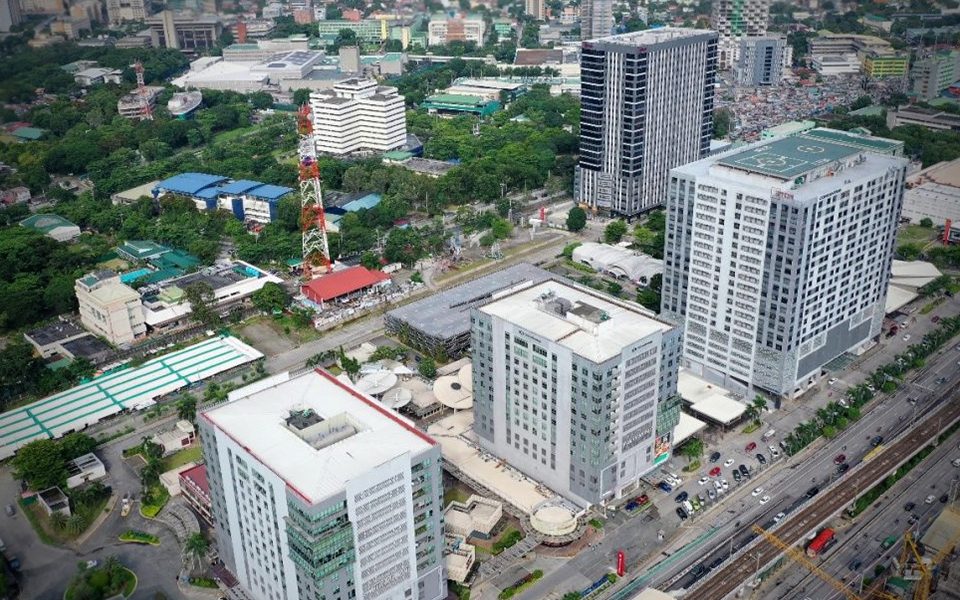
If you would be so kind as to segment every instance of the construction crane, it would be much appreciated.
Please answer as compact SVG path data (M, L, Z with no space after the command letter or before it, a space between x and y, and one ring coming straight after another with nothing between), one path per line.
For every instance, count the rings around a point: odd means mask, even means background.
M152 109L148 92L144 82L144 67L138 59L133 66L135 72L137 87L137 92L140 108L140 118L144 120L153 120Z
M807 557L804 551L785 542L775 535L756 525L752 525L753 531L762 536L772 545L782 551L785 556L798 563L832 587L848 600L865 600L843 582L836 579L827 573ZM871 597L886 600L899 600L898 597L882 592L877 592Z
M930 594L935 570L940 564L960 542L960 532L940 549L938 553L929 560L925 559L917 543L914 539L911 532L907 531L904 537L904 547L901 557L901 568L905 569L911 554L921 575L914 589L914 600L927 600Z
M308 104L304 104L297 113L297 127L299 138L299 176L301 199L302 255L303 276L306 281L332 271L322 195L321 181L313 130L312 112Z

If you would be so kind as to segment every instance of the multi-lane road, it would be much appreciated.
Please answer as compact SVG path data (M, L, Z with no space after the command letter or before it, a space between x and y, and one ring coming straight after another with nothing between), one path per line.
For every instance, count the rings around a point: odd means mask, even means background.
M873 576L875 564L886 564L890 557L899 555L901 546L897 543L885 549L881 544L890 535L900 536L909 528L918 540L945 506L940 500L954 500L960 470L953 466L952 461L960 456L956 442L960 434L954 434L951 439L938 446L924 462L887 491L881 499L852 523L836 528L837 543L828 551L816 559L819 568L836 580L858 588L864 577L869 578ZM821 600L830 600L840 597L840 593L825 582L802 567L795 567L778 574L763 591L763 597L772 600L802 600L809 597Z
M898 439L887 444L886 450L875 459L852 470L813 502L805 503L793 514L774 528L775 534L786 543L793 545L801 542L812 531L848 506L862 493L880 481L890 472L936 438L947 427L960 418L960 402L955 401L960 395L953 385L948 385L940 393L935 395L932 405L925 408L922 420ZM756 575L757 571L776 560L780 554L780 550L765 540L760 539L738 553L690 589L698 600L724 600ZM960 373L954 373L953 384Z

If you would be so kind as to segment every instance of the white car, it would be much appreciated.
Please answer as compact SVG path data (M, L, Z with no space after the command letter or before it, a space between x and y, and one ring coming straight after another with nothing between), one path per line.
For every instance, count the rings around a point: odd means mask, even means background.
M786 517L784 516L786 516L784 512L779 512L774 518L774 523L778 523Z
M724 468L732 466L735 462L736 461L732 458L728 458L723 464Z
M905 341L905 342L910 340L911 339L911 335L909 334L905 334L902 339Z
M723 492L724 490L722 484L718 481L714 481L714 486L718 494Z
M716 495L714 491L712 489L708 489L707 493L710 500L714 500L716 499Z
M936 498L935 497L934 495L928 495L925 500L925 503L928 504L932 504Z
M839 380L835 377L831 378L830 378L828 382L828 385L833 385Z
M725 492L729 489L729 485L726 479L721 479L720 482L721 485L724 492L725 490Z
M706 484L709 480L709 478L705 476L703 477L702 477L698 480L698 484L702 486L702 485Z
M770 496L768 495L764 495L759 501L759 505L764 505L770 501Z
M774 447L770 447L770 452L773 459L778 459L780 456L780 451Z
M762 487L756 487L752 492L752 497L756 497L762 494L764 490Z

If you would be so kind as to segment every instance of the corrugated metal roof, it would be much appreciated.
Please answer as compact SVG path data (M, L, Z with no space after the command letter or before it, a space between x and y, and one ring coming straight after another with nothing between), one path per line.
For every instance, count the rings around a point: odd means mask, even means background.
M225 194L242 194L252 189L265 185L261 182L248 180L237 180L219 187L219 192Z
M324 276L312 281L301 288L303 292L311 301L318 302L331 300L372 286L376 284L390 279L389 275L378 271L371 271L361 266L356 266Z
M281 186L266 184L268 185L262 185L247 192L247 194L253 197L271 200L276 200L294 191L292 188Z
M195 195L201 190L218 184L229 179L223 176L192 172L188 172L173 176L158 183L156 187L159 189L175 193Z

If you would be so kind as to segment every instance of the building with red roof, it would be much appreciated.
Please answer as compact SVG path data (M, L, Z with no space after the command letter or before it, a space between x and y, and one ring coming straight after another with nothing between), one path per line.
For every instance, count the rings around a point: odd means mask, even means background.
M390 283L390 276L380 271L371 271L362 266L356 266L328 274L312 281L301 288L302 292L309 300L322 306L324 302L347 297Z
M179 482L182 495L196 512L209 524L213 524L211 509L211 500L206 465L202 464L185 470L179 473Z

